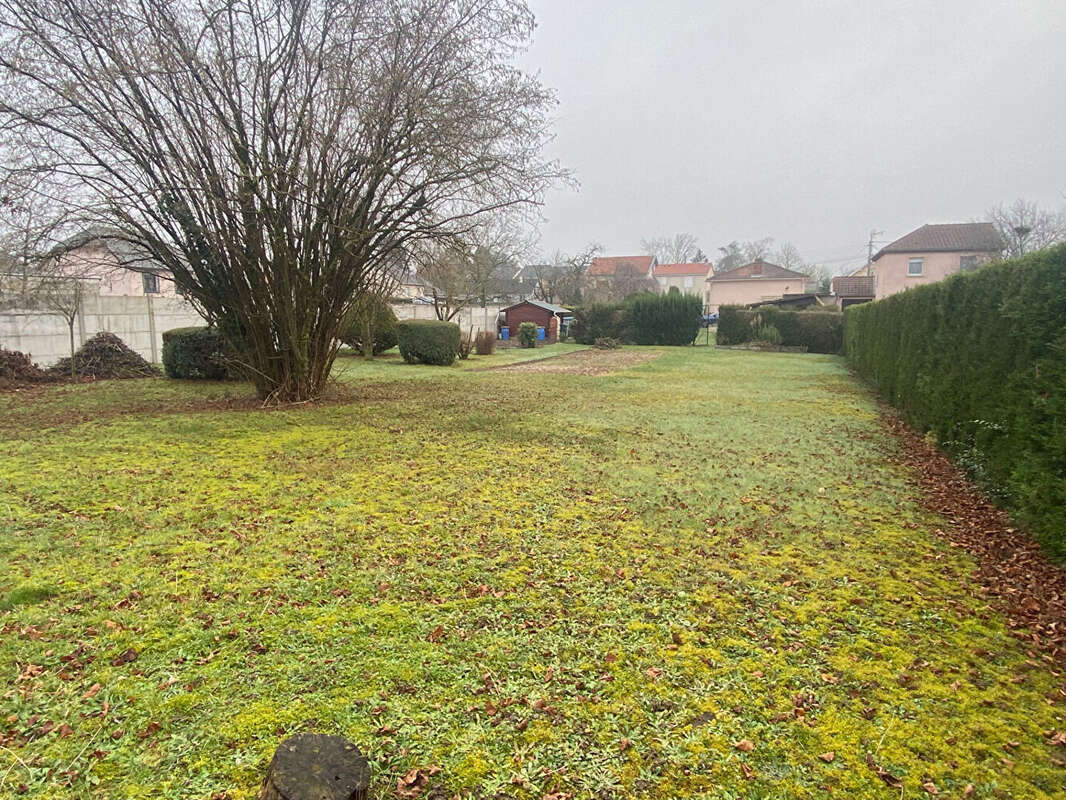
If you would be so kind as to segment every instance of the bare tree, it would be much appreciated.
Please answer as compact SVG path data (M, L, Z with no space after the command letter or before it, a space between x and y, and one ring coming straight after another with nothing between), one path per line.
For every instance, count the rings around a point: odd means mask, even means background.
M556 250L547 264L536 266L536 284L534 288L534 296L541 301L566 305L580 305L582 301L586 273L594 258L603 251L603 245L596 243L590 243L581 251L573 255L568 255Z
M672 236L664 236L642 239L641 248L644 253L655 256L660 264L689 263L696 261L696 256L702 252L697 245L697 237L688 233L679 233Z
M1046 248L1066 240L1066 213L1056 213L1041 209L1034 203L1019 198L1009 206L1001 205L988 210L987 215L1005 244L1005 256L1010 257L1017 257L1029 252Z
M542 156L554 94L512 65L516 52L528 42L535 20L523 0L156 0L0 0L0 131L2 152L28 154L27 169L68 178L67 202L94 208L173 273L176 283L221 331L262 397L293 402L318 396L336 356L338 329L344 314L394 252L464 234L489 213L535 203L565 172Z

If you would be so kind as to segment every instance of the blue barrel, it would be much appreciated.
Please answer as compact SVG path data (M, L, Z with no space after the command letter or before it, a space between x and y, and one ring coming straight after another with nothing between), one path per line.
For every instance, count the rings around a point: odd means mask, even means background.
M537 328L537 341L544 341L546 338L546 328L539 326Z
M505 326L501 328L500 339L505 341L509 340L509 328Z

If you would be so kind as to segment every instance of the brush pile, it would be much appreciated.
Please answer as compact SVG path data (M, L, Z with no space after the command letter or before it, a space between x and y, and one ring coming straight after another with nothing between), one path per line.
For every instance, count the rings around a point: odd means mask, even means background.
M88 340L75 352L73 375L79 378L97 379L154 377L160 374L159 370L153 366L115 335L108 332L100 332ZM48 370L55 377L68 377L72 374L70 358L64 358Z

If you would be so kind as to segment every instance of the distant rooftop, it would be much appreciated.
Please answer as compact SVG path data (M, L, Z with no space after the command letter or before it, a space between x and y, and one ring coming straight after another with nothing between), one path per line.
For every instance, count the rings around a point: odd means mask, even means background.
M898 239L881 249L874 257L874 262L887 253L959 252L997 253L1003 250L1004 244L992 223L980 222L976 223L926 224Z
M655 262L654 256L648 255L631 256L595 257L585 273L590 276L615 276L620 267L628 267L631 272L642 275L649 274Z
M654 277L669 277L696 276L705 277L711 271L712 267L711 263L707 262L695 262L691 263L660 264L654 267L652 273Z
M722 281L745 280L788 279L794 278L807 280L807 275L761 260L757 260L725 272L717 272L708 279L714 282Z

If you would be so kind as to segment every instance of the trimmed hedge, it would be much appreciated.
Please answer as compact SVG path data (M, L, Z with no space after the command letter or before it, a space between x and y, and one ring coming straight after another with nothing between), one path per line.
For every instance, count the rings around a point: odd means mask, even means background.
M785 310L772 306L764 306L754 309L738 306L724 306L719 309L717 343L723 345L738 345L759 340L761 329L774 328L780 333L780 345L788 347L806 347L809 353L840 354L843 348L844 315L834 310Z
M397 327L397 336L401 355L407 363L419 363L446 366L453 363L459 351L461 335L459 326L454 323L434 320L407 320L399 323Z
M162 333L163 346L162 351L162 360L165 372L168 377L180 379L192 379L223 380L229 378L229 371L224 361L224 344L222 336L217 329L204 326L171 329Z
M665 294L640 294L629 299L626 304L627 333L635 344L646 345L686 346L692 344L699 332L703 306L701 298L691 294L682 294L678 291L672 291Z
M518 329L518 337L519 343L522 348L535 348L537 340L537 326L534 322L528 321L519 324Z
M854 306L846 310L846 354L849 361L915 427L930 432L991 496L1012 511L1016 520L1030 527L1052 556L1066 560L1066 244L1051 249L916 288L876 302Z
M702 302L698 296L672 292L664 294L646 293L638 294L621 303L593 303L585 307L574 309L574 321L570 333L578 343L590 345L601 339L613 339L626 344L685 346L692 344L698 334L702 312Z

